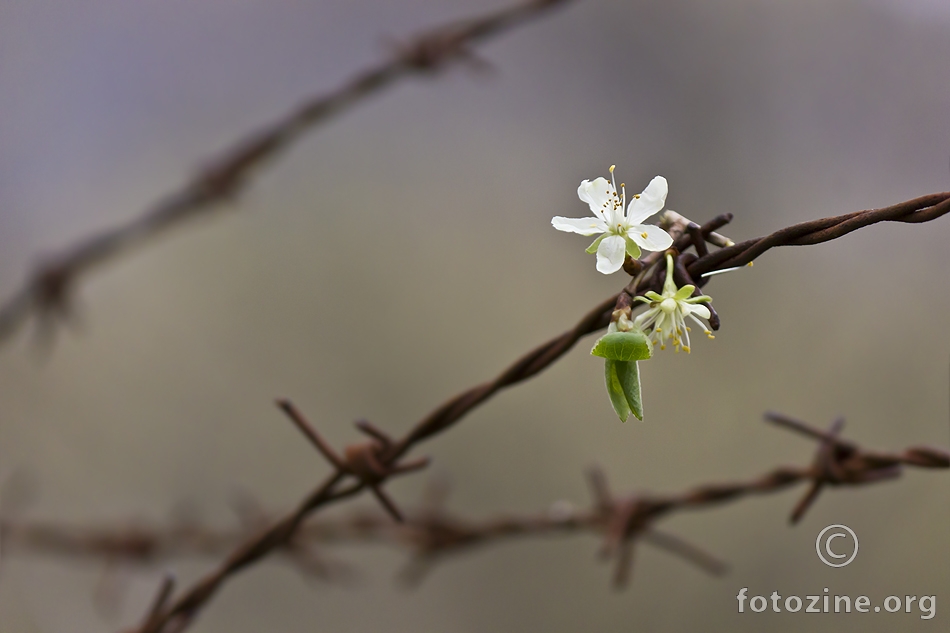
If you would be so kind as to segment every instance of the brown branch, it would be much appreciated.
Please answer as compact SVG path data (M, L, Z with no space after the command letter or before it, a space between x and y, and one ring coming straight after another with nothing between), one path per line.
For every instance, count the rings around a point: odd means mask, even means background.
M837 436L844 421L836 420L831 433L776 413L767 413L766 419L819 442L818 459L811 465L778 467L750 480L702 484L679 493L663 494L642 493L614 497L608 487L602 470L594 468L589 473L593 502L590 509L579 509L560 501L541 513L516 515L512 514L481 520L469 520L448 514L437 502L410 514L405 523L395 524L387 515L360 513L342 519L313 521L301 526L284 554L293 562L305 555L309 565L314 552L336 543L388 543L409 549L413 559L403 578L415 582L435 563L452 554L514 538L595 533L604 537L603 554L616 560L615 584L622 587L629 578L633 544L640 539L681 557L713 575L724 573L726 565L700 548L655 527L655 522L679 510L709 508L753 495L776 493L801 483L811 483L805 499L815 500L815 484L841 486L871 484L901 476L905 466L932 469L950 469L950 452L928 447L913 447L899 453L869 451ZM219 555L247 538L249 528L217 530L194 524L125 528L89 528L8 520L0 523L9 551L149 564L176 558ZM173 580L168 576L142 628L151 627L169 596ZM792 517L800 517L804 510L800 502L792 511Z
M476 61L470 47L561 5L570 0L527 0L508 8L472 19L454 22L425 32L400 48L391 59L357 74L334 91L307 100L275 121L241 139L210 161L209 165L181 187L157 201L135 219L90 237L41 263L22 287L0 307L0 342L9 337L33 315L48 329L56 319L71 316L70 294L78 279L96 266L112 260L190 219L196 218L237 199L259 170L278 157L310 130L377 94L398 80L411 75L432 74L455 61Z

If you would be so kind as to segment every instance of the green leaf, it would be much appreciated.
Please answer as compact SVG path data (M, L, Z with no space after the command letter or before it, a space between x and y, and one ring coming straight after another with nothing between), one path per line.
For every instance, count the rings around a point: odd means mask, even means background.
M605 363L605 375L608 394L614 409L621 421L625 422L631 413L639 420L643 420L643 412L638 364L637 361L618 361L607 359Z
M643 410L638 362L634 361L630 361L623 363L618 363L616 371L628 404L634 416L639 420L643 421Z
M633 361L649 359L653 352L652 344L643 332L636 331L616 332L606 334L597 341L591 351L593 355L616 361Z
M626 422L631 412L626 396L623 389L623 385L619 377L617 369L618 361L607 359L605 362L605 372L606 384L609 397L614 410L622 422Z

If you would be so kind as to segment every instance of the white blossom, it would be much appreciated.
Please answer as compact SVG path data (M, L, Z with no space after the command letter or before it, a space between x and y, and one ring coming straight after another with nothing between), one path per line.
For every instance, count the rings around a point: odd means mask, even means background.
M578 188L578 197L589 206L595 217L574 219L557 216L552 219L552 225L559 230L588 236L600 234L586 251L597 254L596 270L607 275L621 269L627 253L634 259L639 258L641 250L662 251L670 247L673 241L670 235L658 226L641 224L649 217L663 209L668 192L668 183L664 177L656 176L641 193L633 196L630 203L626 205L625 188L623 182L618 196L613 174L615 166L610 166L611 181L601 177L592 181L584 180Z

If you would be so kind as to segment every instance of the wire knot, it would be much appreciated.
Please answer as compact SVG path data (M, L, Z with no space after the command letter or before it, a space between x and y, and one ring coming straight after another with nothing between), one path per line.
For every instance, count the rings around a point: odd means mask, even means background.
M427 457L400 463L389 458L394 445L392 439L384 432L366 420L357 421L356 425L359 430L370 436L370 440L346 446L342 457L323 439L295 406L288 400L278 400L277 404L320 453L340 474L352 476L362 484L368 487L386 511L398 522L404 522L403 514L381 487L382 483L391 476L420 470L428 465L430 461Z

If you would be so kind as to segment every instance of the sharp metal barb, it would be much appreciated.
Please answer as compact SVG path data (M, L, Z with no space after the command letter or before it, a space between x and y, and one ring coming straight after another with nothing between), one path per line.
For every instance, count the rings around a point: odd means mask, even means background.
M620 590L624 589L629 583L630 578L634 561L634 540L631 538L626 538L619 545L613 583L615 589Z
M359 430L371 437L378 440L382 444L383 448L389 448L393 443L391 438L387 434L367 420L358 420L355 424Z
M165 607L174 589L175 581L174 576L167 573L164 577L157 593L143 623L140 628L143 633L154 631L160 614Z
M587 469L587 480L592 496L599 511L606 514L609 510L613 502L606 476L601 467L594 465Z
M347 471L344 461L338 456L334 450L319 434L298 409L294 406L292 402L286 399L280 399L276 401L278 406L317 449L338 471L345 472Z
M701 548L688 542L680 537L653 529L645 530L641 538L653 545L679 556L685 560L699 567L711 575L718 576L725 574L728 569L727 564Z
M369 487L373 494L384 508L394 520L400 523L404 523L405 519L401 511L396 506L392 499L378 486L374 485Z

